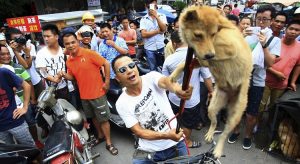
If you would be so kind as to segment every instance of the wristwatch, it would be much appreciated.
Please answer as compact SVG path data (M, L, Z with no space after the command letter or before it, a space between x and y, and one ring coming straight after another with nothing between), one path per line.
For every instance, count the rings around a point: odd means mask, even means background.
M261 47L264 49L268 47L268 44L266 44Z

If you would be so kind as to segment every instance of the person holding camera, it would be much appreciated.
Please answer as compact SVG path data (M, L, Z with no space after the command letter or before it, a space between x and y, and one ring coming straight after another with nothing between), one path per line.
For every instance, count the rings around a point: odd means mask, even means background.
M41 77L38 74L35 68L35 63L36 51L35 47L31 42L30 44L30 40L27 40L23 34L19 29L15 28L8 28L6 31L5 35L10 48L13 50L9 52L11 56L13 62L21 65L27 70L30 75L31 79L31 83L29 83L33 89L31 89L30 98L30 106L27 113L25 118L27 123L28 123L30 132L39 148L43 148L43 145L39 143L35 118L35 106L38 104L37 99L40 93L43 91L44 87Z
M144 46L146 54L147 60L151 70L157 70L157 66L162 66L164 61L164 54L163 56L165 44L164 41L164 32L166 31L167 27L167 20L165 15L157 12L157 1L155 0L148 0L146 4L146 8L149 12L143 17L142 18L140 22L140 28L142 36L144 40Z

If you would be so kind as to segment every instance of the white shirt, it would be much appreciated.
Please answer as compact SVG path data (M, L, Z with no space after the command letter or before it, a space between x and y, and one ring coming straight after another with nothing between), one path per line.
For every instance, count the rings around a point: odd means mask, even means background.
M52 54L49 50L47 46L45 47L44 47L39 51L38 51L36 59L36 68L46 68L47 73L52 76L54 76L60 71L65 71L65 64L63 51L61 47L59 47L59 52L58 50L57 54ZM59 83L58 84L58 89L64 88L66 85L66 84L65 80L63 80Z
M209 68L202 67L200 68L193 69L192 75L190 81L190 83L193 87L193 91L191 99L187 100L185 104L185 108L192 108L196 106L196 105L200 103L200 82L201 74L205 79L211 77L211 75L208 69ZM187 53L188 48L186 47L182 47L184 48L178 48L176 49L174 54L170 55L165 61L163 65L162 73L166 76L169 76L176 69L179 64L185 61ZM180 106L180 103L181 99L174 93L170 92L168 96L170 101L177 106ZM178 79L178 83L181 84L183 83L183 71Z
M142 76L142 90L139 96L130 96L124 91L120 96L116 103L116 107L119 114L125 123L126 127L130 128L139 123L142 128L159 132L165 132L170 130L168 125L168 121L172 119L174 115L167 97L165 90L158 87L158 81L163 76L159 73L154 71ZM173 146L178 143L169 139L155 140L149 140L140 138L139 141L139 145L138 149L150 152L161 151ZM172 129L176 128L177 122L175 118L170 124Z

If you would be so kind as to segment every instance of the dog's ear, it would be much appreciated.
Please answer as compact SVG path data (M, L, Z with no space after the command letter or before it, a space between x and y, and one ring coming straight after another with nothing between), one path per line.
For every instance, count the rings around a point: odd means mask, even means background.
M185 14L184 20L189 21L193 21L198 20L198 18L196 10L190 10L192 11L187 11L186 16Z

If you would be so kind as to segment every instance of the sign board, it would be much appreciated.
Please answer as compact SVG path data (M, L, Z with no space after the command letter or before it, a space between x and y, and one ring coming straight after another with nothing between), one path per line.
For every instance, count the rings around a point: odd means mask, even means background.
M100 0L87 0L88 4L88 7L100 6Z
M25 16L25 17L7 18L6 20L9 27L11 27L18 28L20 31L25 32L41 32L41 27L40 22L38 18L38 16Z

